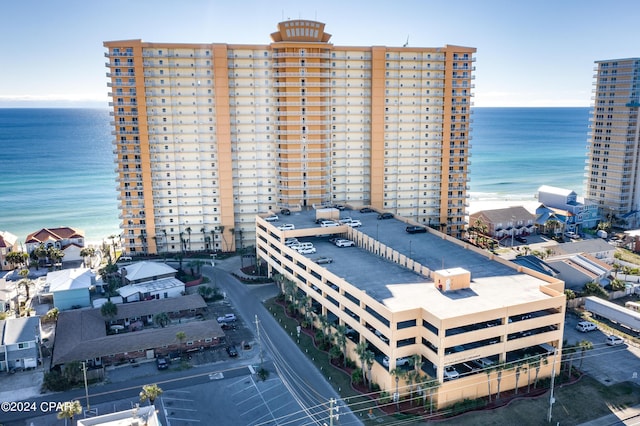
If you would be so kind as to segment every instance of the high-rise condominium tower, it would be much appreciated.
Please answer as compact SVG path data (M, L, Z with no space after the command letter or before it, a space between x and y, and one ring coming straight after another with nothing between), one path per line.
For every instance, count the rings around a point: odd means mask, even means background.
M634 212L640 211L640 122L638 118L638 110L640 106L640 58L631 58L600 61L596 61L595 89L594 106L591 120L591 128L587 158L585 197L598 203L603 219L614 221L616 225L629 227L637 226L638 217Z
M256 45L148 43L137 40L105 42L115 141L118 187L124 246L128 253L159 253L195 250L230 250L253 243L255 215L287 208L292 210L337 203L355 206L368 205L438 227L445 232L460 236L466 218L474 48L454 46L437 47L333 46L323 23L301 19L280 22L270 44Z

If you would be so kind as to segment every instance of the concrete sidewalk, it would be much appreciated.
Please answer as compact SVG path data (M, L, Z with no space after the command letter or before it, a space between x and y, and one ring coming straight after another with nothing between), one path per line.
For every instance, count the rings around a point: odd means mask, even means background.
M581 426L600 426L623 425L631 426L640 424L640 405L636 405L636 406L624 408L613 412L613 413L581 424Z

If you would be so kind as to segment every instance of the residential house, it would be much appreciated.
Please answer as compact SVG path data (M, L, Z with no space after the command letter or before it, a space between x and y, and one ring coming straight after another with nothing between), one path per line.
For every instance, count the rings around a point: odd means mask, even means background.
M39 346L41 332L39 315L30 317L12 318L4 320L0 320L0 371L10 371L25 368L36 368L40 357Z
M96 278L94 273L88 268L74 268L47 273L44 293L52 293L54 307L63 310L86 307L91 306L90 293L90 289L96 285Z
M543 227L549 219L555 219L562 225L558 228L560 232L571 232L580 233L585 228L592 228L596 227L600 219L597 204L582 197L578 197L576 193L572 190L543 185L538 190L538 200L541 204L536 211L537 223Z
M47 248L52 247L58 248L65 254L64 261L71 261L82 260L80 252L84 246L84 232L70 227L60 227L58 228L44 228L28 235L25 242L25 246L28 253L30 253L42 244Z
M597 259L612 264L614 261L614 255L617 248L604 240L599 238L594 239L588 239L566 243L562 243L552 247L555 255L579 254L583 253L588 254Z
M482 210L469 215L469 227L473 228L474 232L479 232L496 239L500 240L514 236L523 236L531 234L535 231L535 216L525 208L521 206L515 206L506 208L490 210Z
M133 302L143 300L168 298L181 296L185 290L185 284L174 276L178 271L164 263L154 262L138 262L121 268L121 274L122 280L124 285L117 290L125 302Z
M544 260L532 255L524 256L520 256L514 259L513 262L533 270L561 280L565 282L565 288L577 291L583 290L585 284L591 282L596 282L604 286L609 283L608 278L611 274L612 266L588 254L581 253L579 254L567 254L551 257Z
M60 366L73 361L86 361L91 366L96 367L124 362L138 358L150 358L176 351L185 351L218 345L225 334L216 320L201 320L201 315L207 305L200 295L189 295L181 297L147 301L118 305L117 313L112 317L104 317L99 308L65 311L60 313L56 325L56 338L52 355L52 367ZM154 323L155 315L166 312L172 321L164 326ZM186 334L184 341L178 341L177 334L180 330Z
M6 231L0 231L0 270L6 271L7 270L11 270L16 266L6 261L6 256L9 252L16 251L15 248L17 241L17 237L14 235Z

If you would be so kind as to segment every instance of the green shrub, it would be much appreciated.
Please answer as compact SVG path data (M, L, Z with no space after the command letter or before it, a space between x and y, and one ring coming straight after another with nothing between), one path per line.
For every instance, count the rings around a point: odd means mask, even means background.
M356 384L362 384L364 380L363 374L361 369L358 368L353 371L351 377L353 383Z

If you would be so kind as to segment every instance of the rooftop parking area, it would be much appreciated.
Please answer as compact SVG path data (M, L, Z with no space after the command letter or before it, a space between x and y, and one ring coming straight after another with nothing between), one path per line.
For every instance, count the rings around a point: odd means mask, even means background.
M442 318L459 315L452 311L452 306L468 313L479 312L509 304L525 303L548 298L538 288L546 282L529 275L518 273L513 269L454 243L443 239L442 234L429 232L425 233L410 234L405 231L407 224L397 219L377 219L378 213L362 213L357 210L339 210L340 218L350 217L361 221L363 225L356 229L433 270L449 269L459 267L471 272L471 289L442 293L434 287L433 281L402 266L358 247L338 247L329 241L330 237L340 236L346 238L347 226L323 228L315 224L316 216L314 209L300 212L292 212L290 216L279 215L279 220L270 223L277 228L283 224L294 224L295 230L284 232L286 238L295 236L300 242L312 242L317 252L305 256L309 258L330 257L333 261L321 266L362 290L394 311L400 311L428 304L429 310ZM303 237L298 234L310 234Z

